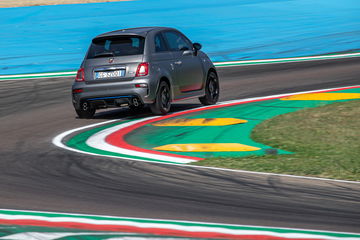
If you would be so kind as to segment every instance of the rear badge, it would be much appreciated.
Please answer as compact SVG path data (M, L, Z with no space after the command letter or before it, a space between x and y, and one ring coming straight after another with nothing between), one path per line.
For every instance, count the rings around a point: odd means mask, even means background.
M113 63L114 59L115 58L109 58L108 62L111 63Z

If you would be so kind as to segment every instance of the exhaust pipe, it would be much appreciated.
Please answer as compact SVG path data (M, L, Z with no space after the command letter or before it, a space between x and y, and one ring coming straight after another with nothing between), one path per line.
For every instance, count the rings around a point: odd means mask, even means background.
M87 102L83 102L82 105L82 110L87 111L89 108L89 103Z
M132 101L133 106L138 107L140 104L138 99L137 98L133 98Z

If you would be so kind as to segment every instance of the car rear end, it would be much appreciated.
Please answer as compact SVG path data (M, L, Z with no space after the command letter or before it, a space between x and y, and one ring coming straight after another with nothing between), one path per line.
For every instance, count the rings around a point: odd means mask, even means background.
M149 66L144 57L145 47L145 36L130 34L101 35L93 39L87 54L78 72L72 88L73 102L75 109L80 111L90 107L95 109L111 107L134 106L138 106L144 103L148 94L148 78Z

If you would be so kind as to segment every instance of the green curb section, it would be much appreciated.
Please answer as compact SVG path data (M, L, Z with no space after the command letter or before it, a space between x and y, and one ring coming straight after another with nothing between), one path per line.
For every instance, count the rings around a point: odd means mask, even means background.
M86 144L86 140L91 136L103 130L130 121L124 121L116 123L115 123L91 129L92 130L85 131L72 137L65 143L68 147L76 149L81 151L88 152L101 155L117 157L126 158L134 158L134 156L128 155L112 152L106 151L99 149L93 148ZM149 158L141 157L136 157L136 159L140 160L156 162L169 163L168 161L163 161ZM175 162L170 162L174 164L180 164Z
M222 143L238 143L260 148L261 149L256 151L228 152L182 152L179 154L195 157L207 158L212 157L234 157L254 155L265 155L270 147L256 142L251 139L251 133L255 126L263 121L279 115L296 111L300 109L318 107L336 102L347 101L351 100L336 100L330 101L308 100L285 100L276 99L242 104L232 106L206 110L173 118L171 119L190 118L236 118L248 120L247 123L224 126L154 126L150 124L141 127L126 135L125 139L129 144L148 149L170 144ZM360 93L360 88L350 89L331 92L334 93ZM277 154L291 154L291 153L277 148ZM180 152L161 151L175 154Z
M185 239L185 238L170 236L165 236L149 234L124 233L116 232L107 232L86 230L86 231L77 229L57 228L46 227L28 226L4 225L0 225L0 239L31 239L48 240L46 239L67 240L81 240L79 239L94 240L117 239L117 240L124 239L145 239L149 238L154 239Z
M252 235L276 236L276 234L288 234L283 235L285 239L293 234L308 234L301 239L316 239L316 235L321 239L338 239L343 238L360 239L360 234L352 233L330 232L309 230L281 228L263 227L240 225L233 225L209 223L190 222L186 221L161 220L130 218L103 216L61 213L39 212L0 209L0 234L1 239L7 239L6 236L19 233L69 233L90 236L94 237L85 239L106 239L114 236L123 237L128 233L124 234L120 232L96 231L88 230L84 228L80 230L75 228L51 227L39 227L30 223L27 226L14 224L2 224L1 222L5 219L27 220L42 221L52 223L56 225L62 222L71 223L82 223L90 225L95 225L98 227L104 225L130 226L134 224L142 228L163 229L171 229L183 231L188 231L193 233L210 232L216 233L225 232L239 236L249 234L247 231L252 231ZM146 238L156 236L142 233L135 235ZM162 237L167 234L163 232ZM61 237L52 239L63 239ZM249 239L258 239L255 237ZM65 239L73 239L68 237ZM237 231L232 233L230 231Z

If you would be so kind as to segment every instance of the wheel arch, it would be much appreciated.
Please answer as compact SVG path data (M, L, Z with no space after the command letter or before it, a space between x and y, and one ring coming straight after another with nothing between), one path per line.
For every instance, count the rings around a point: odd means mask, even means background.
M215 73L218 78L218 76L217 72L214 66L210 66L212 67L209 67L206 73L205 78L203 82L203 93L205 96L205 88L207 83L208 77L211 72Z
M211 72L213 72L218 76L217 72L215 68L216 67L210 67L207 73L208 74Z
M166 82L168 84L170 91L171 97L170 95L171 99L172 100L173 100L173 96L174 96L172 87L171 82L169 78L165 76L163 76L159 79L158 83L156 93L159 91L159 87L162 81Z
M171 86L170 79L169 81L168 77L164 76L160 78L158 86L159 86L162 81L164 81L170 86Z

